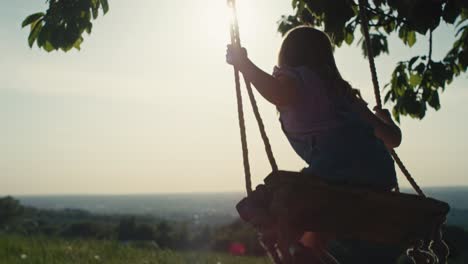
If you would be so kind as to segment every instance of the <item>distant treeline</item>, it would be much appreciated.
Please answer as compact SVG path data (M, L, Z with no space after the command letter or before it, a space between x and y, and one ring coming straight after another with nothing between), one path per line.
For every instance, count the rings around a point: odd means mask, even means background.
M115 240L126 242L144 241L151 242L152 246L163 249L184 250L213 250L227 252L232 244L240 243L244 246L247 254L254 255L264 255L263 249L257 243L255 231L238 219L230 224L221 226L215 225L203 225L192 219L185 221L171 221L151 215L135 215L113 214L106 215L94 214L84 210L74 209L63 209L59 210L39 209L21 205L19 201L12 197L0 198L0 232L29 235L41 235L68 238Z
M140 215L145 214L156 215L167 220L184 221L191 218L203 224L216 225L223 225L231 222L237 218L237 213L235 209L235 204L244 197L244 193L197 193L195 194L163 194L119 195L60 195L20 196L16 197L23 205L46 209L79 208L95 214L122 214Z
M211 250L223 252L229 252L233 245L243 245L246 254L253 255L263 255L264 252L258 243L255 231L240 220L222 226L212 225L202 225L192 219L185 221L171 221L151 215L131 215L113 214L109 215L93 214L87 211L74 209L46 210L23 206L18 200L11 197L0 198L0 233L9 233L27 235L41 235L72 239L78 238L83 239L116 240L126 243L139 243L143 245L149 245L153 248L179 250ZM445 238L451 249L451 263L468 263L468 232L457 226L447 226L445 232ZM241 251L232 253L245 253Z

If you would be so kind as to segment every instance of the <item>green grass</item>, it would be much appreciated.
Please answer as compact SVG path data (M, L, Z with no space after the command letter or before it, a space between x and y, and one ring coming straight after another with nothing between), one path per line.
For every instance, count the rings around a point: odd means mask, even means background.
M24 264L28 263L35 264L85 264L89 263L130 264L237 264L265 264L269 263L265 258L245 257L239 257L210 252L177 252L166 250L157 250L150 247L143 248L121 244L115 241L72 240L41 237L27 237L4 235L0 235L0 264Z

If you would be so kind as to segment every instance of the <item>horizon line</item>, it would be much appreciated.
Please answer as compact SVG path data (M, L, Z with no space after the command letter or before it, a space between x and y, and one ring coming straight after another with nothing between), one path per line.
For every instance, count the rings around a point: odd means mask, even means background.
M181 191L167 192L160 192L124 193L52 193L20 194L0 194L0 197L5 197L9 196L13 197L44 196L139 196L162 195L190 195L221 194L245 194L245 191L233 190L231 191L203 191L185 192ZM424 189L461 189L468 188L468 185L446 185L444 186L428 186L422 188ZM413 191L412 187L408 186L409 187L400 187L401 190L406 190Z

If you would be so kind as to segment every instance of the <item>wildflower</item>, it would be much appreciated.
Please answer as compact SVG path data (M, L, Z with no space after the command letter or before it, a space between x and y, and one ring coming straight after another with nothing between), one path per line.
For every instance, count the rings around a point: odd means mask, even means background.
M237 242L233 242L229 247L229 253L236 256L240 256L245 254L246 253L246 249L244 244Z
M27 256L26 254L22 254L21 253L20 258L24 260L25 258L26 260Z
M100 260L100 256L99 255L95 255L94 258L95 260L99 261Z

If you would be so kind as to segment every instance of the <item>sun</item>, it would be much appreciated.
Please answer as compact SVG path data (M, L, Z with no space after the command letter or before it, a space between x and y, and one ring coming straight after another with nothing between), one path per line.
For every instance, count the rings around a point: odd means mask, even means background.
M200 33L200 37L208 37L210 40L220 44L225 44L230 43L230 26L233 21L233 9L230 8L227 1L213 0L206 0L206 5L199 5L196 7L197 11L194 19L194 23L198 24L201 32ZM247 25L253 23L251 22L256 20L251 20L252 10L249 10L248 1L236 1L237 8L237 18L241 26L240 31L247 35L249 28Z

